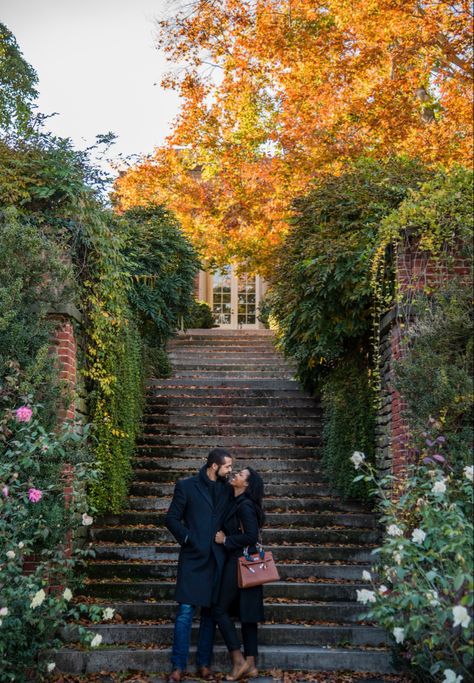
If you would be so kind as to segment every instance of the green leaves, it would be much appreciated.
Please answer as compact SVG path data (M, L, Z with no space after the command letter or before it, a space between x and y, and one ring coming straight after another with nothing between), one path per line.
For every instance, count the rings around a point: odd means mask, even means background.
M369 339L372 331L374 296L371 279L371 261L376 248L380 220L398 206L411 187L416 187L425 173L419 164L398 159L383 162L361 159L340 176L328 176L318 181L311 193L294 201L290 232L278 253L271 284L272 317L277 321L280 344L284 351L298 360L300 377L309 386L318 386L327 371L345 355L348 349L355 350L361 345L370 350Z

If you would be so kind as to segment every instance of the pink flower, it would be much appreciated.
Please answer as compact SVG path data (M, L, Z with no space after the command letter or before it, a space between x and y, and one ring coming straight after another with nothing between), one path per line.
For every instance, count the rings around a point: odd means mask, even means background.
M27 406L22 406L16 410L16 418L18 422L25 422L25 423L29 422L32 416L32 410Z
M2 493L4 497L8 497L9 493L9 488L8 486L4 486L2 489Z
M33 488L28 489L28 497L31 502L35 503L39 502L42 498L43 497L43 493L41 490Z

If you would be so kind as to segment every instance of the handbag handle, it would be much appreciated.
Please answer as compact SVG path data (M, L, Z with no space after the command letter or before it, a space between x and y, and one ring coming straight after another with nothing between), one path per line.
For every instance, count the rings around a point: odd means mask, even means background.
M265 559L265 552L263 547L261 543L258 542L256 545L257 551L261 560ZM243 550L243 554L245 558L248 562L252 560L252 558L249 552L249 546L246 546Z

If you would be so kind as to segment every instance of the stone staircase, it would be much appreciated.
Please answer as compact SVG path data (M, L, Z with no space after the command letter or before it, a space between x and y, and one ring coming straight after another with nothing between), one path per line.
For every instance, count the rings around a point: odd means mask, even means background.
M173 594L178 547L162 523L177 479L196 473L213 446L227 447L236 459L235 468L250 464L262 473L266 486L267 525L263 533L264 544L275 553L282 581L265 586L266 624L260 628L260 670L363 671L380 674L392 672L384 631L359 621L363 609L356 601L356 589L364 587L362 571L370 568L371 552L378 540L375 517L357 505L342 501L332 492L321 471L321 410L318 404L300 389L291 368L274 349L270 332L198 330L179 335L168 344L175 375L168 380L151 380L148 386L144 434L138 445L128 507L122 514L102 516L91 531L96 557L88 566L87 597L116 610L116 619L92 627L103 636L103 646L87 651L76 647L73 630L66 637L69 641L56 657L58 670L71 673L131 671L167 672L175 609ZM228 657L219 635L215 647L215 668L227 669Z

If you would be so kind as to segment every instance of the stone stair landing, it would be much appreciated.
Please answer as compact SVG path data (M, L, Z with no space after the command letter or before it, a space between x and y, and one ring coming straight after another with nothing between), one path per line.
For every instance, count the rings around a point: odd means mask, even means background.
M275 350L271 332L225 331L216 330L181 333L168 344L174 375L167 380L153 379L148 383L143 435L138 444L133 464L134 472L127 509L119 515L103 515L91 531L96 557L88 566L87 598L116 609L116 621L96 625L92 629L103 636L103 647L89 652L78 648L73 628L66 636L69 644L57 655L58 670L73 673L130 671L167 672L175 611L173 596L178 546L162 523L177 479L194 474L204 462L211 447L220 446L230 449L237 469L252 464L263 476L266 486L267 525L263 532L264 544L274 552L282 580L264 587L267 622L260 628L260 670L359 671L381 674L392 672L385 632L361 621L361 607L356 600L356 590L363 587L362 571L370 568L371 554L379 539L374 516L358 505L339 500L325 479L321 465L321 408L293 378L294 370ZM215 669L227 670L229 657L218 635L215 650Z

